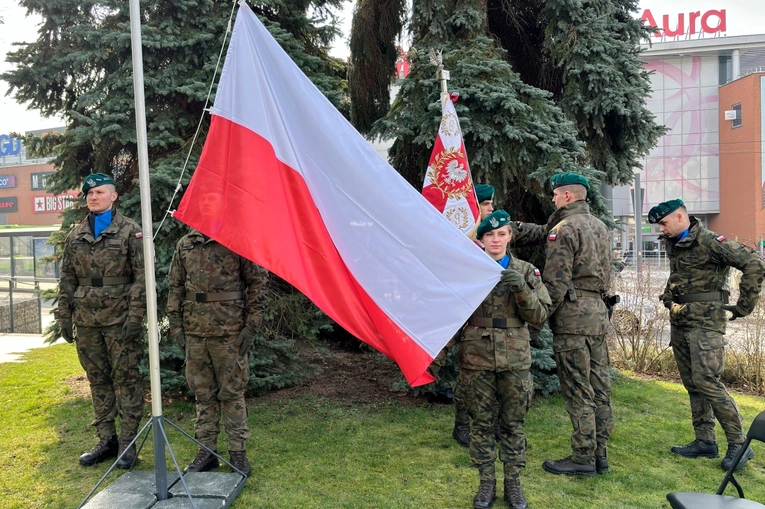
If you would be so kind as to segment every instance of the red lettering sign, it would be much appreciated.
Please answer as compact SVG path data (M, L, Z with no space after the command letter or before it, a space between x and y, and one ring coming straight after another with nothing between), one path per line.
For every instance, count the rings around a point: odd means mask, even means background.
M699 31L710 34L727 32L726 9L718 10L715 9L707 11L702 14L698 11L688 13L687 19L688 23L686 28L686 15L682 13L677 14L672 21L669 15L663 15L661 19L662 24L658 25L654 16L650 9L645 9L639 19L648 26L655 27L654 37L673 37L686 34L694 34ZM697 26L697 21L701 22Z

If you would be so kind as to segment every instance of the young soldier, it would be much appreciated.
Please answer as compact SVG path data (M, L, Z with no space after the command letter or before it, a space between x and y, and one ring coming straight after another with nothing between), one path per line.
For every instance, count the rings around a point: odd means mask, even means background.
M499 456L504 466L504 499L512 509L524 509L528 507L520 486L520 471L525 465L526 442L523 430L523 422L533 394L533 380L530 370L531 364L530 339L526 323L539 324L545 321L550 300L537 269L528 263L509 256L506 252L511 236L509 215L505 211L499 210L490 214L478 227L478 237L484 244L486 253L504 267L500 281L470 318L458 339L460 380L469 412L473 420L469 451L472 462L479 469L480 485L473 502L474 509L489 509L496 499L495 448L497 441L494 434L495 406L499 408L498 418L500 427ZM445 351L439 354L436 364L442 361Z
M689 216L682 200L676 199L661 203L648 212L649 223L659 224L670 263L670 274L665 291L660 298L670 311L671 331L670 341L682 380L690 398L693 425L696 439L685 446L673 446L672 452L688 458L706 457L715 458L719 456L715 436L715 416L726 433L728 450L720 466L727 471L745 439L741 418L737 406L720 379L724 366L725 310L732 313L731 321L750 314L757 304L765 270L765 264L755 251L704 228L695 217ZM743 271L740 287L740 295L736 305L728 305L727 281L730 266ZM741 468L755 455L749 447L744 453L736 467Z
M117 196L113 178L97 172L87 177L82 187L90 214L67 235L63 253L57 315L63 338L71 344L76 338L77 354L89 380L95 418L92 425L96 427L99 443L79 458L80 465L89 466L121 454L137 434L143 410L142 379L138 368L143 352L143 331L141 323L146 310L142 233L138 224L120 214L113 206ZM130 469L136 457L134 444L116 465L120 468ZM118 441L114 420L118 412L121 420L121 429Z
M186 355L186 376L188 385L195 394L196 407L195 438L208 449L200 447L197 455L187 469L187 473L208 471L218 467L218 459L206 449L216 451L222 413L228 439L231 464L249 476L251 469L246 453L246 441L250 437L244 393L249 379L249 353L262 317L268 273L256 264L234 253L221 244L193 229L177 243L169 272L169 291L167 312L170 323L170 333L178 346Z
M607 309L602 297L609 290L611 270L611 236L604 223L591 214L586 199L590 183L578 174L566 173L553 176L550 181L553 192L552 200L557 209L550 217L546 225L514 224L517 245L530 245L546 241L546 258L543 279L551 299L549 323L553 333L553 349L563 396L573 427L571 439L572 454L560 460L544 462L543 469L554 474L593 476L608 472L607 445L614 423L610 399L611 388L608 351L605 336L610 327Z
M455 421L452 436L462 447L469 447L470 431L470 419L463 393L458 379L454 389ZM487 216L493 212L493 205L494 187L486 184L476 184L475 189L480 215L480 221L483 221ZM496 427L497 439L499 439L499 431Z

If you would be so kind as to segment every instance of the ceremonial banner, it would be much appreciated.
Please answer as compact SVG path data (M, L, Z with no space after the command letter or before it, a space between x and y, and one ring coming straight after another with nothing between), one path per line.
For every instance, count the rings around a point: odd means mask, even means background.
M245 3L241 3L215 99L211 124L198 166L174 217L290 282L346 330L396 361L413 387L433 380L425 371L432 359L479 305L498 281L501 268L451 225L377 153L296 66Z
M477 226L479 222L479 210L458 118L452 100L446 100L443 106L442 118L434 145L424 182L422 194L440 212L463 233L474 239Z

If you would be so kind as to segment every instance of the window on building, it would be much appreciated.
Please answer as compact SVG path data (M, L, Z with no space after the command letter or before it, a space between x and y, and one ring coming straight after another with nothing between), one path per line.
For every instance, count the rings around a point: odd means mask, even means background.
M736 113L736 117L732 122L732 128L736 128L741 126L742 124L742 113L741 104L739 103L734 105L733 104L732 108Z

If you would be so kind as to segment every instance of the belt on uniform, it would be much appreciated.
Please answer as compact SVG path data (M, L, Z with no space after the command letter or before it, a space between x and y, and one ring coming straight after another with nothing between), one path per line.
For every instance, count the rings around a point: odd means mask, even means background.
M224 301L237 300L242 298L243 296L242 292L224 292L220 293L196 293L193 300L197 302L213 302Z
M525 322L517 318L497 318L475 317L471 317L468 321L468 325L483 327L498 328L508 328L523 327Z
M716 292L697 293L693 294L673 295L672 298L673 302L678 303L705 302L710 301L721 301L724 303L728 303L729 291L714 291Z
M587 290L578 288L575 288L575 293L577 297L592 297L601 298L601 293L596 291Z
M129 284L133 282L133 278L128 276L121 277L102 277L80 278L78 280L78 285L81 286L96 286L94 287L117 285L125 284Z

